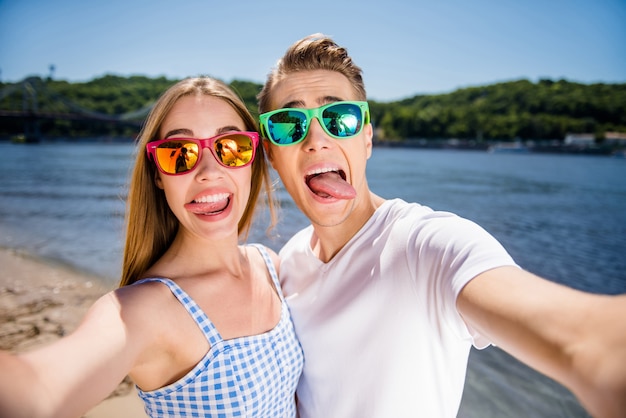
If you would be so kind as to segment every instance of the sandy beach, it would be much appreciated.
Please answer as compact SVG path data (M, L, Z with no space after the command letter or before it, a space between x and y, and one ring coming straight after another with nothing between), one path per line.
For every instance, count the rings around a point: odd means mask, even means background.
M66 266L50 261L41 259L12 249L0 248L0 349L16 353L26 351L35 347L52 342L74 330L91 304L99 297L114 287L105 284L100 278L88 275ZM103 402L88 412L82 417L95 418L125 418L146 417L142 403L136 394L134 386L128 378Z

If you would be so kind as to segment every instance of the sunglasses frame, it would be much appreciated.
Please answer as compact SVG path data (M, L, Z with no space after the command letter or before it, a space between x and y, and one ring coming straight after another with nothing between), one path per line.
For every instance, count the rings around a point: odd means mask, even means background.
M273 144L279 146L288 146L297 144L301 142L306 138L312 119L316 118L326 134L335 139L344 139L353 137L361 133L364 126L370 122L370 115L368 102L364 101L337 101L315 108L283 108L264 113L259 116L261 133L263 137L267 139ZM338 136L331 133L323 122L323 112L332 107L338 105L345 105L347 104L357 106L361 111L361 116L362 122L360 127L354 134L346 136ZM306 126L300 139L296 141L288 143L280 143L271 138L269 132L269 118L274 115L286 111L290 111L299 112L305 115L306 119Z
M259 142L259 133L250 131L234 131L215 136L210 138L202 139L183 137L174 137L152 141L146 144L146 151L149 159L153 161L160 172L166 175L171 176L183 175L190 173L196 169L200 163L205 152L204 148L208 148L210 153L220 166L231 169L237 169L246 167L251 165L256 157L256 153ZM192 168L178 173L169 173L162 168L158 160L156 152L159 146L165 143L179 141L194 142L198 147L200 151L195 164ZM218 140L234 136L246 136L252 141L252 155L249 161L243 165L233 166L227 165L222 162L215 153L214 145ZM174 150L177 148L171 148Z

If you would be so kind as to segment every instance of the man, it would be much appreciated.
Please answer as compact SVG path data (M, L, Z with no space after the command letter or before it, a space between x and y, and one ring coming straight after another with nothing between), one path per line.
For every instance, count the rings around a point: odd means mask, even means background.
M369 191L365 168L372 151L372 129L360 67L353 63L346 50L319 33L292 44L270 75L259 97L261 128L270 159L288 192L313 225L297 233L280 252L283 287L305 355L305 367L298 389L300 417L455 417L460 403L470 347L494 344L570 388L592 414L602 417L623 416L626 406L626 296L591 295L550 282L520 269L497 241L479 226L460 217L399 200L385 200Z

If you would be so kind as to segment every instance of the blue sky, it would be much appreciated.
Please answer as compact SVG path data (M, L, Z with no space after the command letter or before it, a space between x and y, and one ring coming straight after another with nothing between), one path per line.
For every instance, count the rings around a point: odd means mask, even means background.
M363 68L369 98L381 101L397 100L417 94L450 92L457 88L525 78L535 81L541 78L564 79L580 82L626 82L626 0L439 0L363 0L359 1L339 0L296 1L213 0L106 0L100 1L56 0L0 0L0 80L12 83L30 75L48 76L50 65L55 65L54 78L75 82L87 81L105 74L162 76L175 79L204 74L228 81L236 79L262 83L270 69L291 43L311 33L320 32L331 35L339 43L347 48L357 64Z

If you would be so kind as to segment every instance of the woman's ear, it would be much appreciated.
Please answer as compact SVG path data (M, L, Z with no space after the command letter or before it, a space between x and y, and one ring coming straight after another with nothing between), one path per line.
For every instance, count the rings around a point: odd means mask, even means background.
M154 180L155 184L158 188L163 190L164 188L161 179L161 175L160 171L156 170L155 171L155 175Z

